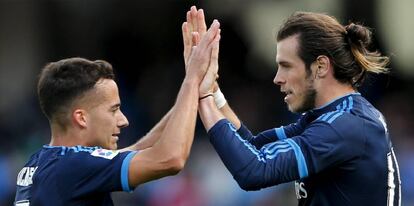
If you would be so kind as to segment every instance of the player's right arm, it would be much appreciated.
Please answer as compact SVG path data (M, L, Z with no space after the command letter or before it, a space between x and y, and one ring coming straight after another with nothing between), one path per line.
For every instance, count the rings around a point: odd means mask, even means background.
M133 156L129 164L128 178L129 186L134 187L140 184L169 175L173 175L179 172L184 166L189 154L194 135L197 112L199 93L199 85L209 65L212 48L218 44L219 34L217 36L220 25L216 20L201 40L199 45L193 49L191 56L186 67L186 76L183 82L177 97L176 102L169 118L157 142L152 147L139 151L139 153Z

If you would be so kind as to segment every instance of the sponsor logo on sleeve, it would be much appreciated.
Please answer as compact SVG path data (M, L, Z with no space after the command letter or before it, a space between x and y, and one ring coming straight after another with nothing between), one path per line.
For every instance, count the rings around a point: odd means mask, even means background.
M102 149L97 149L91 153L92 156L99 157L107 159L112 159L117 155L118 155L119 152L117 151Z

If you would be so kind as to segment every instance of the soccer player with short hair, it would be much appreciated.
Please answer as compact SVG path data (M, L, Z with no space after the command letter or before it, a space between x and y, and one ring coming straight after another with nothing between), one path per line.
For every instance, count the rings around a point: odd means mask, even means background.
M400 205L401 194L399 170L384 116L356 91L368 73L387 73L388 58L368 49L371 39L371 33L365 26L352 23L346 26L341 25L335 18L324 14L305 12L296 12L282 25L277 35L277 51L276 60L278 68L274 81L286 95L284 99L290 111L302 114L296 123L267 130L255 136L243 125L229 106L216 84L212 84L209 90L204 91L206 97L201 100L199 105L200 115L210 138L212 144L225 165L243 190L256 190L286 182L295 181L296 193L300 205Z
M65 59L46 65L40 75L38 86L38 94L41 108L49 120L51 129L51 142L32 155L18 175L17 180L17 190L14 204L18 206L75 205L113 205L109 192L116 191L130 191L140 184L166 176L177 174L183 167L188 157L193 140L199 99L199 91L200 85L208 69L212 67L217 68L218 45L220 37L218 21L214 21L210 28L201 39L199 45L193 48L191 55L186 62L186 74L173 107L151 131L135 144L127 148L117 150L118 137L122 128L128 126L128 120L120 110L121 104L112 67L109 63L102 60L91 61L83 58L75 58ZM192 38L197 38L196 34Z

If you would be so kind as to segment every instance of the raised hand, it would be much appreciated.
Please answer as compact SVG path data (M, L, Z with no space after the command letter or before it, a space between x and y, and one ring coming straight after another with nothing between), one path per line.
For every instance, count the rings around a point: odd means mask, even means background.
M218 59L218 45L220 37L220 33L219 29L221 24L216 20L214 20L208 31L200 39L200 43L196 46L192 46L191 54L186 65L186 77L192 78L196 78L200 83L203 78L210 64L210 60L212 53L213 48L216 48L217 57ZM192 32L192 41L197 41L198 32ZM218 72L216 71L215 74Z
M211 94L216 90L218 86L216 80L218 77L218 67L219 45L220 37L221 39L220 32L222 30L219 30L216 38L212 44L213 44L211 53L210 62L208 69L200 85L199 90L199 96L202 97L206 95Z
M184 47L184 51L183 53L185 64L186 66L188 63L188 61L191 54L192 47L198 45L200 40L204 35L205 34L207 29L205 21L204 12L202 9L197 10L196 6L192 6L188 12L187 13L186 18L186 22L183 23L182 27L182 31ZM194 33L198 33L199 38L198 39L194 39L193 37Z

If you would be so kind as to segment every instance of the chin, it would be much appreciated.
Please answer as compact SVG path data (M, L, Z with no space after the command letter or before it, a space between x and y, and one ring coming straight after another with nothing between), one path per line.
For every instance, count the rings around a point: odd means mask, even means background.
M302 113L307 111L310 110L310 109L303 104L298 105L294 105L288 104L288 110L293 113Z
M290 104L287 104L288 108L289 111L293 113L297 113L301 111L298 110L300 110L299 106Z
M112 150L116 150L117 148L117 144L116 143L111 145L110 145L108 149Z

